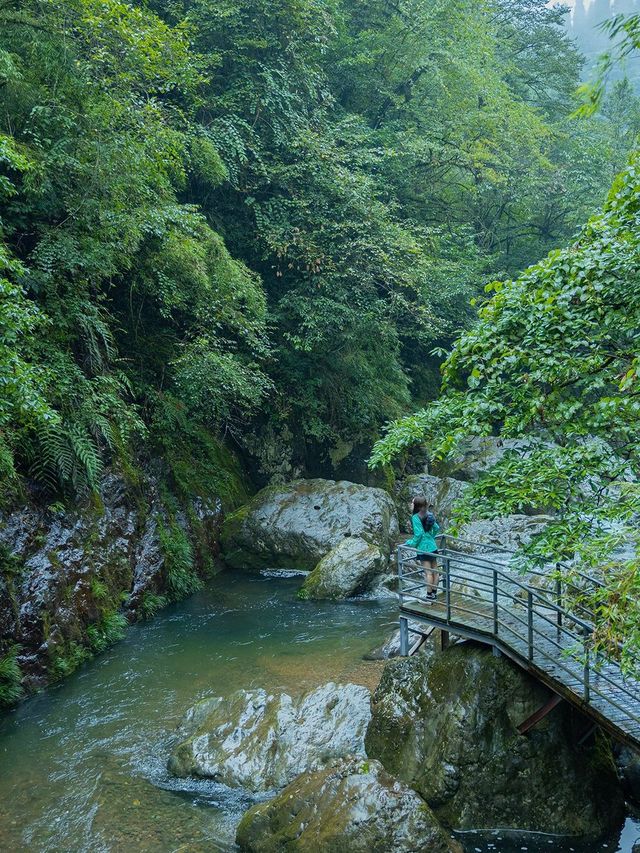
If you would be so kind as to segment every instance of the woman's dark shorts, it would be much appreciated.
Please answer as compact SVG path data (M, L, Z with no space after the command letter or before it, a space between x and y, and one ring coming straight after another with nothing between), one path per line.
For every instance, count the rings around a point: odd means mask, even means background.
M431 552L417 552L417 559L421 561L425 561L427 560L431 561L435 561L438 553L438 550Z

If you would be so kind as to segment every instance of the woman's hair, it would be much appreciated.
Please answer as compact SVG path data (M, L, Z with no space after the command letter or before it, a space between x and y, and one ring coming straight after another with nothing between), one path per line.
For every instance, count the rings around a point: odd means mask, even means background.
M417 496L412 499L412 514L418 513L421 509L425 509L427 506L427 502L425 498L421 496Z

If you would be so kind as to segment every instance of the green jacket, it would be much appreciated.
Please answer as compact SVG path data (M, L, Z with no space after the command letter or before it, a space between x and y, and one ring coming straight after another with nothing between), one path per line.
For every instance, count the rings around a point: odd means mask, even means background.
M434 537L439 534L440 530L439 526L436 521L429 532L425 531L422 524L422 520L418 514L413 514L412 521L413 537L404 544L414 548L420 553L430 553L436 551L438 547Z

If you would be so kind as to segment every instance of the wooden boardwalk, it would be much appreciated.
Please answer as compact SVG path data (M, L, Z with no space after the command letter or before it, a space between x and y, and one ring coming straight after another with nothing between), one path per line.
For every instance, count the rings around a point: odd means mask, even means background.
M492 554L472 553L463 553L460 548L470 549L474 545L443 536L439 556L441 579L437 600L428 600L422 569L415 563L415 552L402 545L398 551L400 622L403 654L409 651L409 619L452 634L481 642L506 655L555 693L575 706L619 741L640 751L640 682L624 676L616 662L606 660L592 651L593 620L583 606L572 611L570 589L563 589L561 580L549 573L539 572L524 577L508 567L513 555L505 551Z

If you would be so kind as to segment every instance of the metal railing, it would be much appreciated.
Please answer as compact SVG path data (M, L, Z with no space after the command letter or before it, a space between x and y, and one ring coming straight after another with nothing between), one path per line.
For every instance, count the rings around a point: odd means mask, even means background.
M484 547L443 534L438 539L439 590L437 599L428 598L423 567L417 562L415 549L402 545L397 550L398 592L401 609L410 609L417 604L424 616L455 633L455 626L465 626L511 651L524 660L552 674L586 704L596 705L599 712L619 720L621 714L629 723L640 724L640 683L625 676L616 661L607 659L593 649L594 613L579 602L572 606L571 587L583 592L573 581L563 579L557 570L534 569L523 576L508 567L515 554L505 549L485 546L492 554L469 553L465 546ZM583 574L580 582L601 584L595 579Z

